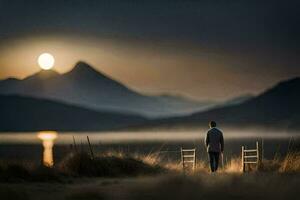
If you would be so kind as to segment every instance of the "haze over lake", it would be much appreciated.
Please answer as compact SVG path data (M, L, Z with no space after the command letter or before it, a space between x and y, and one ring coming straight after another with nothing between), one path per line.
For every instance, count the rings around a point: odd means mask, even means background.
M183 131L145 131L103 132L58 132L58 137L56 141L57 144L69 144L73 142L73 135L78 141L85 140L88 135L91 139L91 143L104 143L108 144L119 143L137 143L160 142L177 142L184 141L203 140L205 134L205 130ZM293 134L282 131L280 132L271 131L245 130L229 130L224 134L227 139L256 138L282 138L299 137L296 131ZM41 132L7 133L0 133L0 144L35 144L40 143L40 139L38 138L38 134L43 132L42 130Z
M43 154L45 164L49 165L58 161L69 152L74 150L74 138L77 150L82 150L89 151L87 140L88 135L93 149L99 155L108 152L133 153L142 153L146 155L150 153L158 153L160 158L165 161L180 162L180 154L179 152L181 147L190 148L196 148L198 158L205 160L207 157L205 152L204 141L205 130L204 130L176 131L158 131L114 132L48 132L50 131L19 133L1 133L0 142L0 155L2 158L17 159L32 161L39 161ZM283 132L248 130L233 130L225 129L224 135L226 148L225 155L227 159L240 156L240 149L242 145L253 147L256 141L263 145L265 158L272 159L276 156L284 155L292 147L300 145L300 136L295 132L294 134ZM40 135L45 135L42 141Z

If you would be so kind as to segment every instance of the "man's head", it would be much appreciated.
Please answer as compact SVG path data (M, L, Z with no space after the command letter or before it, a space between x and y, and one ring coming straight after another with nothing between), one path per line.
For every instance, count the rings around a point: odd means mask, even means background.
M216 122L214 121L210 121L209 123L209 127L212 128L217 126Z

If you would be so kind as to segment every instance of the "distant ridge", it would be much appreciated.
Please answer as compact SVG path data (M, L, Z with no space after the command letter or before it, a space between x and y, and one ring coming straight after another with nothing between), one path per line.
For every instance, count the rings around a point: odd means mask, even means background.
M29 97L24 97L13 95L0 95L0 131L14 132L17 131L41 131L45 130L66 131L92 131L115 130L122 128L125 128L146 122L148 120L140 116L132 115L126 115L118 113L104 112L97 112L87 109L48 100Z
M169 118L162 120L158 120L150 126L163 127L189 127L194 126L196 127L203 126L207 127L208 121L215 120L222 126L239 128L252 127L260 127L271 128L289 131L296 130L300 130L300 78L298 77L281 82L257 96L237 105L231 105L219 108L215 108L207 111L195 113L189 116Z

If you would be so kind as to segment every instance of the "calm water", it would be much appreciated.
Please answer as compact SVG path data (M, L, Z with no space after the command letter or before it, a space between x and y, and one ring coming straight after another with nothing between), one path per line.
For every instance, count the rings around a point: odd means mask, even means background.
M111 132L91 133L87 132L75 133L40 132L24 133L0 133L0 159L40 161L44 157L44 164L51 165L53 161L58 162L68 153L74 149L74 138L77 149L89 150L87 143L87 137L88 135L95 153L100 154L107 151L121 151L127 153L138 153L146 155L153 152L159 152L162 160L180 160L180 155L179 151L181 147L188 148L197 148L197 156L201 159L207 159L203 142L205 130L201 131L196 131L154 132ZM296 133L292 134L280 133L256 132L258 131L225 131L225 157L228 159L240 155L241 148L242 144L249 148L254 147L257 140L264 146L264 157L270 159L276 156L284 155L290 149L299 148L300 140L300 135Z

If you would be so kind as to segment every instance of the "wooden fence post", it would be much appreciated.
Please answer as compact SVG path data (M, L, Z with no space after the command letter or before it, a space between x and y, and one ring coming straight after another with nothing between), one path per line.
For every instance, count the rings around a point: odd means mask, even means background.
M193 173L195 171L196 167L196 149L195 147L194 154L194 158L193 169Z
M256 142L257 156L257 171L259 168L260 160L259 151L260 153L259 148L259 143L257 140Z
M185 169L184 156L183 158L184 152L183 154L183 149L181 146L181 158L182 166L183 174L185 175L186 174Z
M246 147L242 146L242 171L245 172L245 168L244 157L244 148Z

